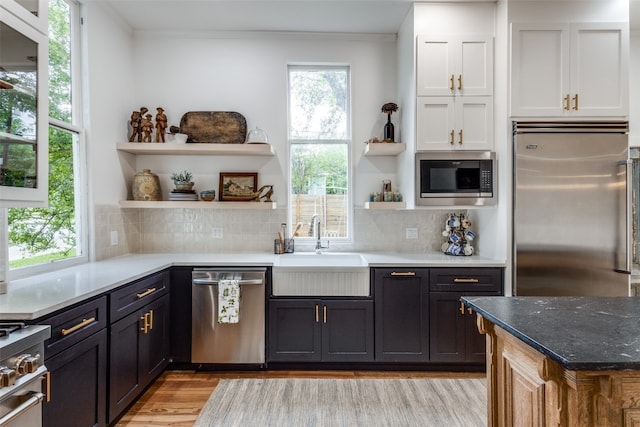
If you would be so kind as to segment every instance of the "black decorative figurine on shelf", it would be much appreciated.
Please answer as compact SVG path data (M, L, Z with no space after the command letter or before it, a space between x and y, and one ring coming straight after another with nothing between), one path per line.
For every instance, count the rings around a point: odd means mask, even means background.
M394 142L394 126L391 120L391 114L396 111L397 111L398 107L396 103L385 103L382 107L381 111L388 115L388 120L384 127L384 133L383 142Z

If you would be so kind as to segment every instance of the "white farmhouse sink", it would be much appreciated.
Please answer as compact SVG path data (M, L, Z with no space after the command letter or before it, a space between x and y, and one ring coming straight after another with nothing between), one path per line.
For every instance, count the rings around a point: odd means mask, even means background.
M272 279L273 295L280 296L370 296L369 270L368 263L361 255L353 253L295 253L279 255L273 264Z
M274 263L274 267L313 267L329 268L352 267L368 267L368 263L360 254L350 253L323 253L319 254L302 252L304 253L283 254L279 256Z

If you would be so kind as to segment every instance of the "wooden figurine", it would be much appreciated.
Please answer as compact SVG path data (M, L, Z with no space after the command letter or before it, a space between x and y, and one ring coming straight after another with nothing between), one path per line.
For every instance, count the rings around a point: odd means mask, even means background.
M151 137L153 130L153 124L151 120L152 115L150 114L146 114L141 124L141 128L144 135L143 138L142 142L152 142L152 138Z
M165 142L165 134L167 126L167 117L164 113L163 107L157 107L156 122L156 133L155 142Z
M142 118L141 112L137 111L133 111L131 115L130 122L131 130L131 134L129 137L129 142L134 142L137 135L138 137L140 133L140 126ZM138 142L140 142L140 139L138 139Z

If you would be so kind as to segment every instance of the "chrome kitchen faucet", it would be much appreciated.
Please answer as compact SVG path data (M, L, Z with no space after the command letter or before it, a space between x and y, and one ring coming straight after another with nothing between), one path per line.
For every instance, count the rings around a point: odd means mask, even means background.
M327 246L322 246L321 237L321 224L319 215L313 215L311 219L311 236L314 230L317 234L317 239L315 249L315 254L322 254L321 249L329 249L329 241L327 241Z

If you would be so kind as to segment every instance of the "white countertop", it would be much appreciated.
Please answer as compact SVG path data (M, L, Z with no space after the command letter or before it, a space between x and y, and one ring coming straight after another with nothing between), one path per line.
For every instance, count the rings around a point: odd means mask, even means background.
M0 295L0 320L32 320L95 296L158 271L174 266L272 266L277 263L277 258L289 256L264 253L250 253L222 254L134 254L85 264L9 282L7 294ZM465 257L448 256L440 253L428 254L416 254L360 253L366 260L370 267L504 267L506 262L477 256Z

